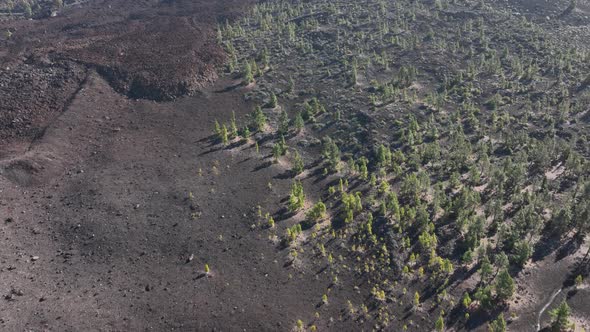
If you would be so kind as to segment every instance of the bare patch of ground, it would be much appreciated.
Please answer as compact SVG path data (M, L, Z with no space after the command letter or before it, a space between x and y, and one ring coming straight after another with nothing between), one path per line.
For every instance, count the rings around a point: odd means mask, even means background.
M228 121L231 108L241 122L251 106L242 102L240 92L211 93L162 104L145 101L133 101L117 95L100 76L92 72L87 82L73 100L68 110L48 127L44 135L25 155L2 162L0 208L2 242L0 246L0 291L6 298L0 310L0 325L3 330L43 329L54 330L291 330L298 318L324 327L341 324L339 311L345 306L344 293L353 298L352 287L343 282L334 287L327 270L318 271L304 264L296 268L283 266L289 259L287 250L279 250L266 240L267 231L251 232L251 224L258 222L254 207L259 205L266 211L276 210L288 189L291 180L274 179L272 192L267 187L267 180L284 171L280 167L257 168L262 160L247 151L236 153L211 144L208 138L215 118ZM344 288L326 305L316 307L328 287ZM210 266L212 277L202 277L205 264Z

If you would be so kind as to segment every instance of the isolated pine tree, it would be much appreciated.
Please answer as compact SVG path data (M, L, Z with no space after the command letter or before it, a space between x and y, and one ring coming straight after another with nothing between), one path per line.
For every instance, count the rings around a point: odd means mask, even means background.
M436 331L440 332L444 331L444 319L442 315L439 315L439 316L435 323L435 327Z
M293 164L293 169L292 169L295 174L299 174L303 172L304 168L304 164L303 160L300 155L298 151L295 151L295 154Z
M229 141L229 133L227 128L225 124L223 124L220 131L219 137L221 141L224 145L228 143Z
M507 300L511 298L514 292L515 287L514 282L512 278L506 269L503 269L498 275L495 287L496 289L496 293L498 300L502 301L502 302Z
M555 331L562 331L568 328L570 324L569 319L571 312L570 308L564 300L558 307L550 312L552 320L552 329Z
M267 120L260 106L257 106L251 116L252 122L252 127L257 131L263 131L264 128Z
M278 131L279 135L285 135L288 133L289 129L289 120L288 115L284 109L280 114L278 126L279 125Z
M302 112L298 112L295 117L294 120L294 124L295 128L298 132L302 130L305 124L301 113Z
M252 68L249 62L246 62L244 66L243 75L243 83L247 85L253 82L254 81L254 77L252 72Z
M278 106L278 101L276 95L273 93L271 93L269 104L269 107L274 109L275 108Z
M489 332L506 332L506 322L502 314L500 314L500 316L496 319L489 323L488 328Z

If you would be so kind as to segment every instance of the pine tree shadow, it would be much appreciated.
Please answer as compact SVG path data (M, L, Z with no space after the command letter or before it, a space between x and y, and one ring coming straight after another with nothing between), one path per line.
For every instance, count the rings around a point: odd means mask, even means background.
M344 217L343 219L342 216L338 215L336 218L332 218L331 225L334 230L338 230L343 228L346 224L344 221Z
M587 256L579 260L576 264L573 270L570 271L563 283L563 288L571 287L575 285L575 280L578 276L582 276L585 280L590 274L590 261ZM590 249L589 252L590 254Z
M241 139L226 146L225 147L224 149L229 150L239 147L248 143L247 142L246 140L241 140Z
M212 134L208 136L200 139L195 142L198 143L210 142L212 144L209 146L216 144L217 139L217 135L213 134Z
M319 167L312 172L311 171L310 177L315 177L315 179L312 183L316 184L323 181L331 175L331 174L327 173L329 174L324 173L324 172L323 168Z
M273 215L273 219L277 222L283 221L291 218L297 214L297 212L288 211L290 210L286 207L283 207Z
M464 326L468 329L466 330L472 331L477 329L488 322L494 319L504 312L507 308L506 304L498 304L496 307L490 310L485 310L481 309L471 314L469 319Z
M541 235L541 239L535 244L534 249L532 256L532 261L535 262L539 261L543 259L557 250L560 246L561 242L559 236L557 236L546 226Z
M577 235L575 236L570 238L566 243L561 246L557 252L555 259L555 261L558 261L565 258L570 255L574 254L581 246L583 244L584 240L583 236L579 236Z
M199 157L203 156L216 152L223 150L225 148L222 146L219 146L215 147L203 152L198 155Z
M253 159L250 157L246 157L246 158L237 162L238 164L242 164L246 163L251 160Z
M294 178L296 175L294 171L292 170L287 170L282 173L274 176L273 178L282 180Z
M252 171L253 172L257 172L261 170L265 169L271 166L274 163L271 161L267 161L255 167Z
M223 93L232 91L237 89L245 85L241 82L238 83L233 85L229 85L224 88L219 90L215 90L214 93Z

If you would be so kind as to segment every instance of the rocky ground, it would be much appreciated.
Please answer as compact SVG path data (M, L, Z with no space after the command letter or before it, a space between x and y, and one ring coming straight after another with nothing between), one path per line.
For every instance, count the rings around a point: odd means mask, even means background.
M329 287L340 289L352 299L355 294L344 282L334 286L328 272L304 266L293 269L288 251L278 249L267 234L253 230L260 228L257 206L266 211L277 210L291 181L274 177L285 172L280 165L260 168L265 154L257 154L250 144L228 151L211 144L209 138L214 119L228 120L232 108L239 120L252 109L241 99L241 92L216 93L223 83L200 95L160 104L147 101L132 101L115 93L98 74L92 73L67 109L21 157L2 161L0 189L1 232L0 265L2 304L0 308L0 327L7 331L32 330L68 331L219 330L290 330L297 319L313 320L317 310L326 326L338 324L341 310L346 306L343 298L331 298L329 304L321 306L321 297ZM210 267L210 276L205 275L205 263Z
M142 98L156 100L169 100L179 96L192 94L217 77L215 67L223 63L225 55L215 41L215 27L218 21L234 18L248 1L232 0L216 2L172 1L98 1L69 5L57 12L57 16L30 20L14 19L0 22L0 44L0 98L2 102L2 112L0 116L0 134L3 156L12 151L23 151L29 141L42 134L45 127L67 108L69 102L80 88L90 70L98 71L118 92L133 98Z
M487 331L487 322L503 314L511 331L535 331L550 324L549 311L567 299L578 329L588 328L588 244L568 236L540 240L531 259L522 267L511 266L516 292L499 310L479 310L479 303L463 308L460 297L482 285L477 263L466 263L453 252L465 234L454 236L453 223L436 212L432 214L441 244L434 253L451 260L455 268L442 287L428 264L409 255L428 256L417 243L418 232L402 239L402 231L379 214L377 186L360 177L353 160L384 141L411 155L399 138L409 113L417 115L423 136L429 135L424 128L437 125L444 138L456 94L481 91L473 100L488 115L487 103L495 89L514 99L499 109L519 128L521 99L536 88L559 97L552 73L539 72L530 89L495 81L498 76L481 74L476 84L450 95L446 108L437 104L435 91L443 76L473 65L471 53L480 51L476 19L487 11L473 1L443 1L451 7L433 10L435 1L420 1L413 22L406 8L391 8L392 18L403 12L402 27L379 27L400 39L389 39L391 55L381 57L371 16L378 12L376 1L350 3L352 21L325 1L298 3L302 15L264 16L259 13L280 13L285 8L261 5L250 11L253 1L127 0L68 1L53 17L44 14L29 20L2 14L0 44L0 302L0 331L207 331L378 330L431 331L438 316L449 329ZM485 25L496 54L481 54L484 60L500 54L502 43L526 45L509 54L536 54L527 37L551 30L556 43L568 38L577 50L587 48L588 1L578 0L575 8L568 11L569 1L485 0L486 6L498 6L490 21L503 25ZM241 134L255 106L261 104L268 121L261 132L222 144L214 133L215 123L230 124L234 115ZM577 152L587 156L587 110L577 109L572 123L558 125L561 137L579 137ZM364 212L346 226L340 219L340 193L362 191ZM386 82L413 65L420 73L409 86L397 85L391 101L379 101L378 81ZM328 206L328 216L316 226L304 229L291 244L286 241L291 228L306 222L305 212L322 199ZM565 197L572 185L566 178L562 161L555 161L544 174L558 199ZM328 173L321 151L322 138L333 136L342 148L341 170ZM286 213L289 189L296 179L302 181L306 195L302 212ZM322 109L299 130L293 129L294 118L313 97L319 97ZM263 51L270 59L251 85L242 84L244 61L264 62ZM448 50L449 43L428 44L433 36L452 39L461 28L473 46ZM523 16L536 24L532 32L503 34L503 27L523 28L502 19ZM584 89L570 69L565 76L578 105L583 104ZM417 167L430 172L434 163L399 164L408 175ZM286 135L277 134L283 110L292 121ZM305 170L297 176L292 172L295 152L301 153ZM290 153L275 159L272 154L282 136ZM510 80L515 61L511 58L498 70ZM391 176L391 190L400 193L401 177ZM349 83L352 62L359 66L357 82ZM582 284L574 287L571 281L574 272L586 276ZM487 131L497 145L509 135ZM493 195L483 185L474 187L487 199ZM466 187L472 186L470 172L459 177ZM373 210L376 224L366 226L366 217ZM385 179L370 160L370 173ZM270 107L271 93L279 96L278 106ZM543 122L534 110L531 127ZM510 211L503 222L510 223L518 211ZM447 186L447 176L431 176ZM297 34L289 42L289 23ZM228 50L228 41L235 44L237 55ZM368 51L353 59L357 47ZM446 190L448 198L457 196L458 190ZM434 184L424 200L430 205ZM364 237L369 228L380 237ZM429 112L436 115L436 124L426 118ZM230 33L231 25L247 30ZM529 131L541 136L546 127ZM269 30L284 24L282 33ZM492 121L478 118L484 128ZM496 244L495 236L481 242ZM535 188L537 178L525 188Z

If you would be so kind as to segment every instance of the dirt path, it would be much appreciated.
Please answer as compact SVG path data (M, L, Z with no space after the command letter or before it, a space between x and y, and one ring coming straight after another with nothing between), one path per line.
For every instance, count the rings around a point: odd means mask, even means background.
M546 310L553 302L558 295L562 292L562 291L561 287L559 290L555 291L548 301L542 308L539 312L537 318L537 332L540 331L541 331L541 318L543 314Z

